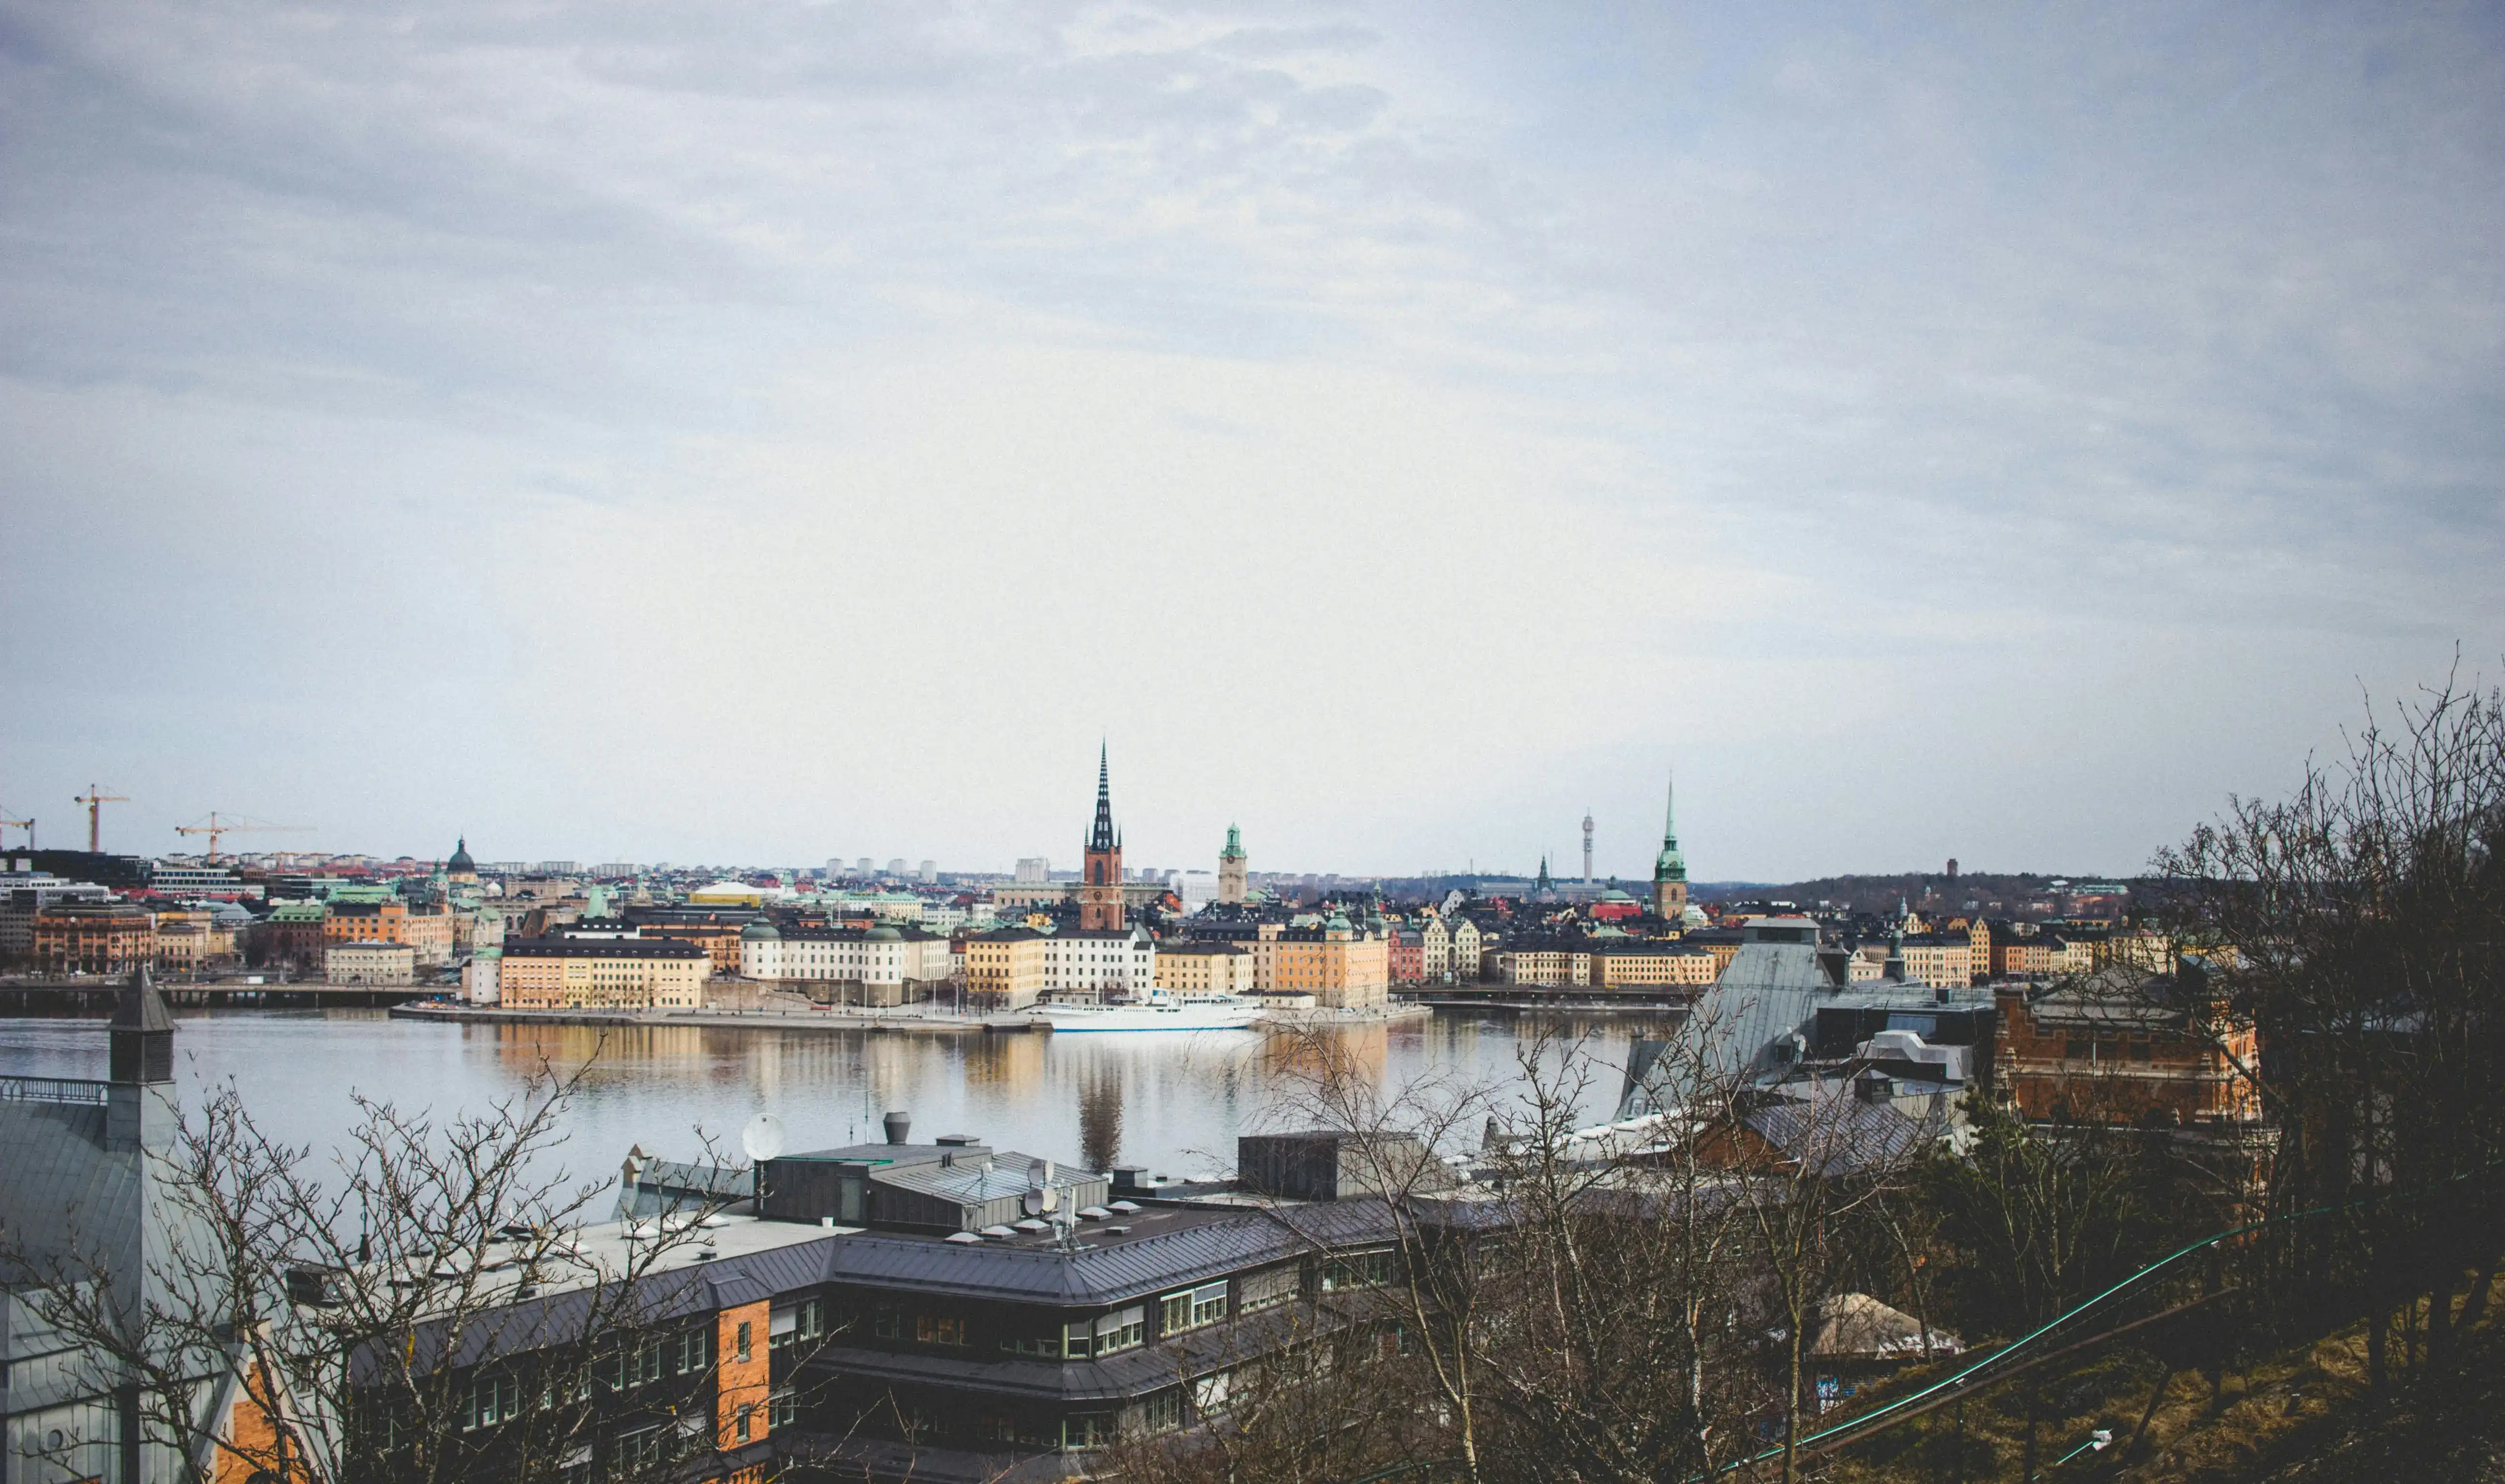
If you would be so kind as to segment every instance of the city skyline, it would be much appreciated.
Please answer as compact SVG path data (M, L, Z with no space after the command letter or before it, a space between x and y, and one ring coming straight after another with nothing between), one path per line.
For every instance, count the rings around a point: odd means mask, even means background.
M2505 657L2505 43L2489 12L2289 14L2260 5L1877 15L1696 6L1575 13L1398 4L653 10L185 6L98 7L7 6L0 41L0 484L11 538L0 546L0 807L70 842L73 792L108 786L107 845L160 851L211 809L320 828L305 844L439 852L462 830L509 854L813 862L838 850L993 863L1068 848L1072 762L1112 738L1136 859L1203 861L1237 821L1258 860L1365 874L1580 859L1575 821L1594 811L1600 872L1641 877L1664 769L1690 780L1682 844L1705 876L1766 880L1940 862L2131 872L2239 795L2276 795L2360 707Z

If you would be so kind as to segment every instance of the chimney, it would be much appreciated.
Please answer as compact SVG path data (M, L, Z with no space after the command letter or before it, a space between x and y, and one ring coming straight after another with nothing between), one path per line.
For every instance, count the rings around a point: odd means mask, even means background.
M910 1115L903 1111L892 1111L884 1116L883 1122L887 1143L891 1145L903 1145L909 1143Z
M1907 972L1901 952L1901 933L1891 936L1888 952L1883 966L1883 976L1888 982L1901 984L1907 979Z

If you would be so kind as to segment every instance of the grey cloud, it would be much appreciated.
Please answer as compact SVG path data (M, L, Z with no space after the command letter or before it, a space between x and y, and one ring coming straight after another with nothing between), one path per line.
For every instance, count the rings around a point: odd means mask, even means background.
M413 604L443 572L471 572L514 501L547 499L597 520L675 497L683 469L782 438L790 389L944 341L1113 345L1182 360L1393 375L1503 407L1511 423L1600 451L1524 489L1527 522L1598 511L1633 552L1710 553L1762 596L1676 628L1633 593L1608 616L1640 653L2030 666L2105 624L2223 689L2245 655L2320 648L2360 672L2433 638L2493 631L2505 536L2505 51L2490 16L2155 6L2047 14L1925 8L1852 22L1769 10L1223 4L1106 16L1078 5L441 5L414 12L231 4L0 7L0 368L20 418L85 408L88 442L163 440L143 480L79 441L19 438L0 467L13 507L94 500L142 526L155 500L240 511L254 473L324 493L303 509L355 550L390 548L373 591ZM20 603L75 599L104 547L47 518L11 554ZM303 553L303 533L256 518L195 532L205 548ZM181 563L155 547L106 585L145 611ZM493 601L473 591L452 637L493 648ZM319 695L321 653L287 639L287 685ZM67 684L50 663L3 672L13 683ZM281 621L250 605L223 611L245 634ZM231 468L219 443L265 442Z

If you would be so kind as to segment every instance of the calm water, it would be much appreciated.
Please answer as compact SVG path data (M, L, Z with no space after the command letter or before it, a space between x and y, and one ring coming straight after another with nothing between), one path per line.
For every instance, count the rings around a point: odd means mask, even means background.
M740 1127L760 1111L781 1117L793 1151L875 1139L883 1111L910 1111L916 1139L963 1131L1002 1147L1101 1168L1118 1161L1187 1179L1232 1168L1235 1135L1294 1122L1302 1048L1291 1039L1252 1033L940 1036L724 1029L463 1026L398 1020L369 1011L208 1011L178 1015L177 1070L189 1105L207 1082L232 1079L268 1133L324 1148L356 1119L351 1092L442 1113L480 1109L518 1092L544 1058L565 1069L591 1065L561 1156L572 1175L590 1178L612 1171L634 1142L664 1157L695 1157L699 1126L735 1154ZM1388 1094L1422 1086L1514 1082L1517 1051L1536 1022L1582 1039L1604 1071L1580 1099L1592 1121L1610 1116L1630 1037L1657 1033L1666 1021L1632 1018L1550 1018L1439 1014L1432 1019L1333 1032L1353 1063ZM105 1025L95 1020L0 1018L0 1074L104 1077Z

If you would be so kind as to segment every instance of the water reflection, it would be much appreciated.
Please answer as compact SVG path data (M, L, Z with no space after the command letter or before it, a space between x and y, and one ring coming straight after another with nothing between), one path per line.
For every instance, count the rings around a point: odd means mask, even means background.
M543 1065L584 1072L564 1162L579 1172L605 1173L632 1142L676 1158L694 1156L698 1127L734 1149L738 1127L760 1110L780 1115L794 1151L876 1139L885 1110L908 1109L918 1137L957 1131L1100 1168L1118 1160L1182 1178L1230 1170L1236 1134L1289 1120L1301 1082L1316 1070L1317 1040L1283 1034L881 1036L860 1031L738 1030L701 1027L456 1026L388 1019L376 1012L209 1012L178 1015L178 1061L187 1100L196 1101L201 1082L232 1080L273 1136L326 1147L354 1119L350 1091L448 1115L511 1097ZM1543 1036L1585 1044L1610 1071L1586 1090L1586 1112L1597 1121L1612 1112L1627 1039L1662 1031L1662 1018L1459 1016L1330 1031L1333 1059L1394 1091L1425 1080L1515 1082L1518 1053ZM104 1076L104 1028L95 1020L0 1019L0 1074Z
M1123 1084L1120 1072L1107 1068L1092 1075L1079 1092L1078 1119L1081 1165L1092 1170L1110 1170L1118 1160L1122 1126Z

